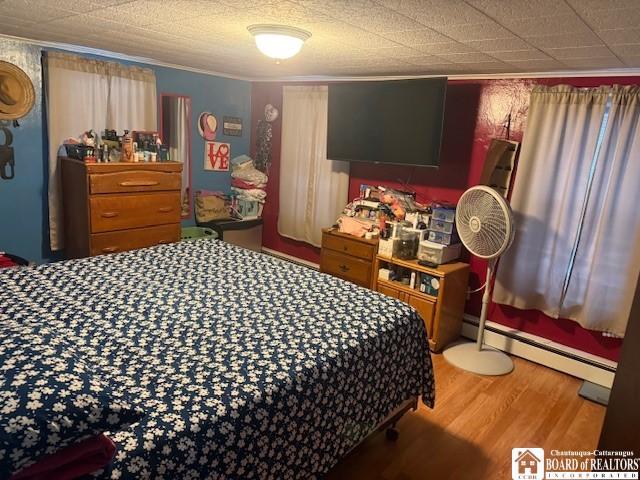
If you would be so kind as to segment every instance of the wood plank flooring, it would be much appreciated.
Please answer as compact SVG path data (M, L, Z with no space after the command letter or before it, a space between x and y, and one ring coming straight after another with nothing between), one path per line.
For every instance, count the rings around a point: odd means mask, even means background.
M421 404L417 411L406 414L397 425L401 436L395 443L387 441L383 433L372 436L338 464L327 476L327 480L376 480L511 479L511 449L517 447L541 447L547 449L589 450L596 447L605 412L604 407L585 400L577 395L581 380L515 357L515 369L512 374L501 377L483 377L460 370L448 364L441 355L433 354L436 382L436 406L433 411Z

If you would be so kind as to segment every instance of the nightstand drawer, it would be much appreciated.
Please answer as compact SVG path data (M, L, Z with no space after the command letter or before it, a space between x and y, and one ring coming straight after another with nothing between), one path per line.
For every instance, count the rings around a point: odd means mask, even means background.
M321 271L350 281L364 287L370 287L371 271L371 263L365 261L360 259L329 250L323 249L321 260Z
M90 197L90 211L91 233L96 233L167 224L180 222L180 191L170 193L142 194L119 194L94 196Z
M357 240L352 240L343 236L339 236L327 233L323 233L322 249L327 249L368 260L373 259L376 249L375 245L363 243Z
M90 255L97 255L121 252L129 250L176 242L180 240L180 223L144 228L134 229L103 233L93 234L90 236L91 245Z
M109 173L89 174L89 188L91 194L118 193L135 192L156 191L181 190L181 174L177 172L168 172L145 170L132 170L126 171Z

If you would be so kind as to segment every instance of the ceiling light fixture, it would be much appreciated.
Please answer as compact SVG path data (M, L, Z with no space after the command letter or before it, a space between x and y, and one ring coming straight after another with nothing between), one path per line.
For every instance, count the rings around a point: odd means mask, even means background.
M311 37L311 33L305 30L299 28L281 25L272 25L260 24L247 27L248 31L254 36L257 48L267 56L278 60L282 60L290 58L297 54L301 49L305 41Z

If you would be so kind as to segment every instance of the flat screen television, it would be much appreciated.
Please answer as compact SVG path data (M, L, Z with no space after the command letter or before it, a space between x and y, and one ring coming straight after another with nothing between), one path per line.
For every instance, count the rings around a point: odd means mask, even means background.
M327 157L332 160L355 161L437 167L439 164L447 78L433 78L385 81L367 81L329 84Z

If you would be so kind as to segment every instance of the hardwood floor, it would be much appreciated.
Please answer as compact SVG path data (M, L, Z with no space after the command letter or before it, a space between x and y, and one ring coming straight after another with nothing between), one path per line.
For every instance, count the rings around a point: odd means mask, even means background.
M515 357L515 369L512 374L501 377L483 377L460 370L448 364L441 355L433 354L436 382L436 407L432 410L421 404L417 411L406 414L397 425L401 436L395 443L386 440L384 433L374 434L338 464L327 476L327 480L376 480L511 479L511 449L517 447L541 447L547 450L554 449L589 450L596 447L605 412L604 407L585 400L577 395L581 380Z

